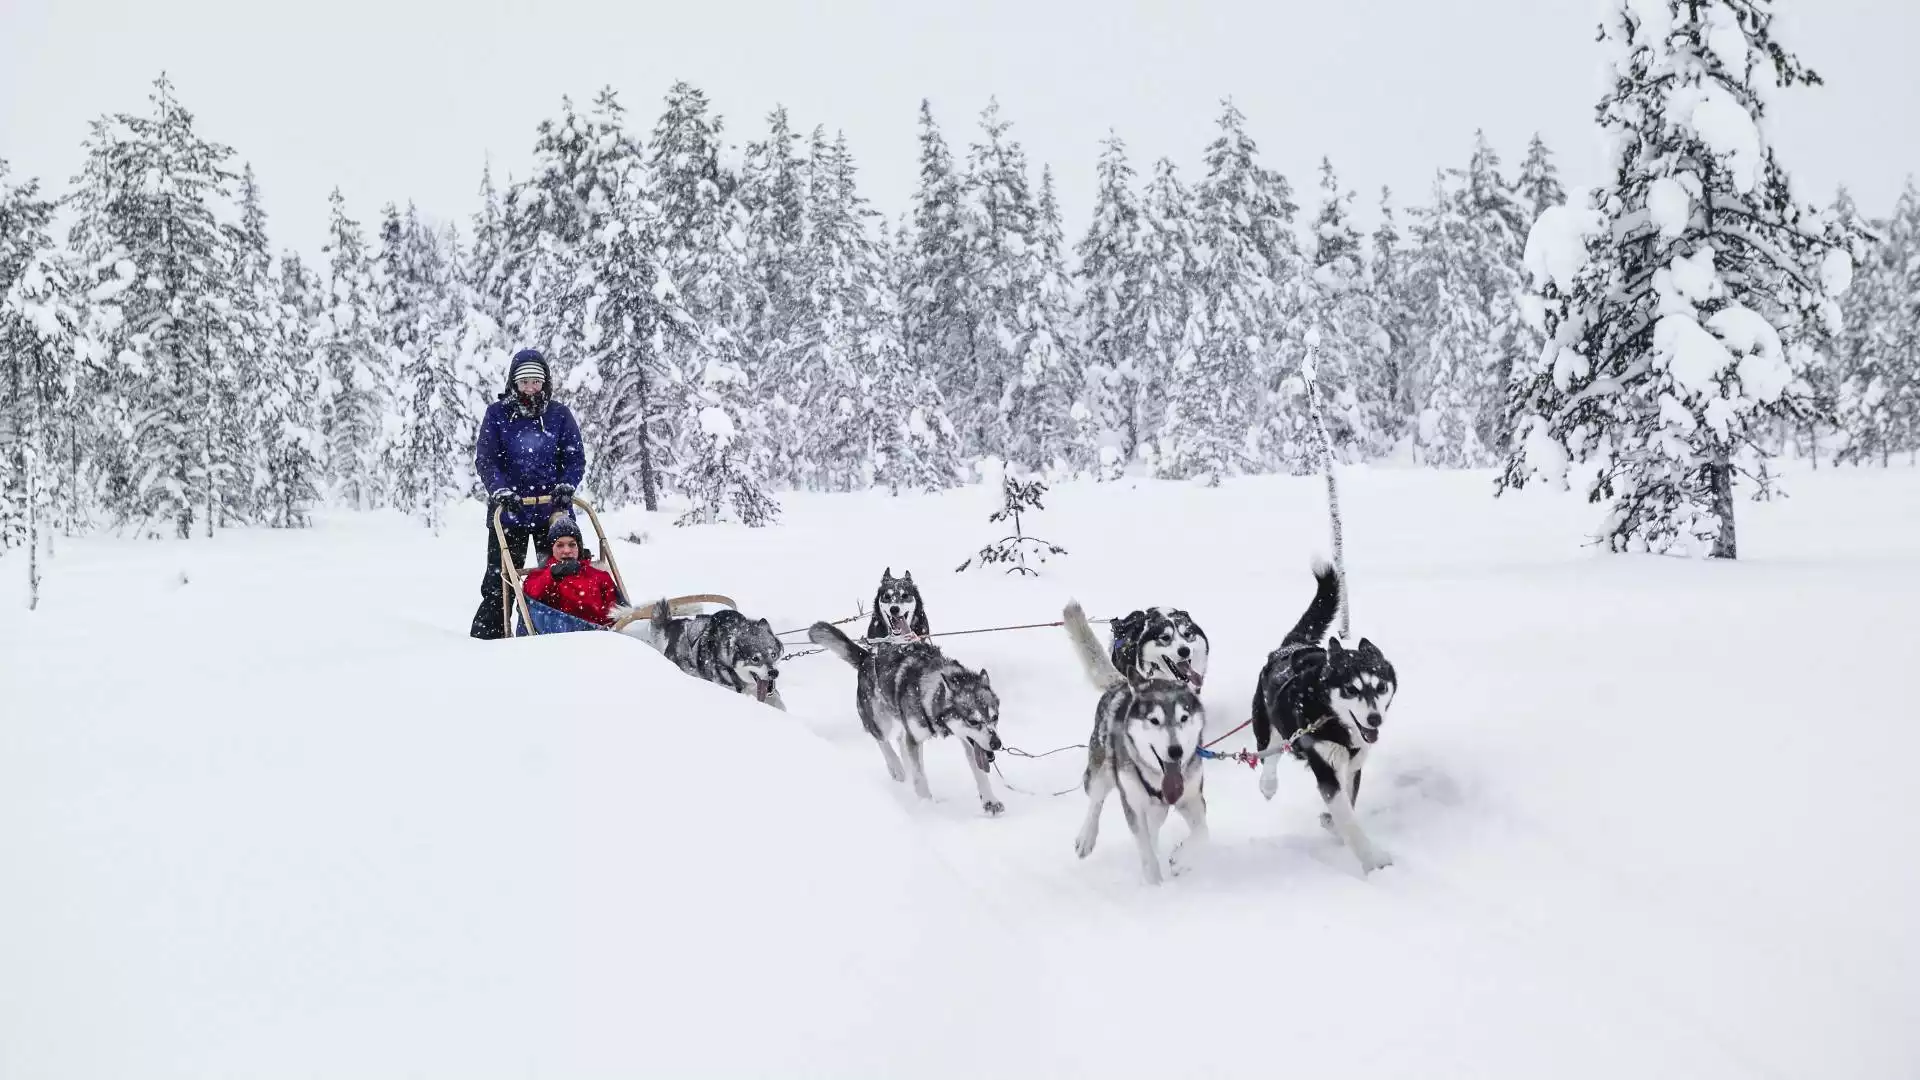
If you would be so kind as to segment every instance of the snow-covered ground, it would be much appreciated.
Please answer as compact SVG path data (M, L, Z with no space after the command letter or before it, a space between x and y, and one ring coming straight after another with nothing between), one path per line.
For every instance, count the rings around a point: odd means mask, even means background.
M1920 797L1910 779L1920 740L1904 680L1920 636L1920 472L1799 473L1788 502L1743 506L1738 564L1600 555L1580 545L1594 510L1565 496L1491 500L1487 475L1353 469L1344 476L1355 630L1384 646L1404 683L1360 800L1360 820L1397 861L1371 878L1316 823L1312 783L1292 764L1270 804L1247 768L1216 762L1207 783L1215 844L1159 889L1142 884L1116 806L1090 859L1071 853L1082 799L1009 793L1003 817L982 815L957 748L930 753L931 805L891 781L851 712L852 672L827 655L790 661L784 715L684 677L639 643L607 634L477 644L465 638L484 550L477 506L441 538L392 515L331 515L309 533L248 532L186 543L65 542L34 614L24 611L19 558L0 566L0 1077L1161 1076L1888 1078L1920 1070ZM669 515L615 514L622 570L640 594L722 591L785 629L852 614L888 566L923 583L936 631L1054 620L1070 595L1098 616L1161 602L1192 610L1215 644L1206 696L1215 733L1244 719L1256 669L1310 595L1309 557L1326 548L1321 486L1311 479L1261 478L1210 490L1149 482L1061 487L1026 528L1069 549L1038 580L951 569L991 538L995 493L789 497L779 528L674 530ZM1084 740L1095 698L1057 628L946 638L950 653L993 674L1008 743L1035 752ZM1006 779L1028 793L1073 785L1081 760L1072 754L1001 759Z

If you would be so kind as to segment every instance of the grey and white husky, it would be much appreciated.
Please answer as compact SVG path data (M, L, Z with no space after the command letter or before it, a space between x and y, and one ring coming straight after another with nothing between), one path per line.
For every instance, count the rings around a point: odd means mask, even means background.
M1321 824L1341 839L1368 873L1392 864L1390 858L1363 833L1353 815L1362 772L1397 690L1396 670L1377 647L1364 637L1354 649L1346 649L1336 637L1321 646L1339 606L1342 584L1336 569L1322 561L1313 568L1318 587L1307 609L1267 660L1258 679L1252 705L1252 726L1258 748L1265 753L1276 738L1287 741L1312 771L1327 811L1320 815ZM1276 792L1278 753L1265 757L1259 790L1270 800Z
M892 638L927 637L931 630L923 596L908 570L899 578L892 577L889 566L884 571L873 602L873 611L865 636L869 641Z
M1096 709L1082 785L1089 798L1086 814L1074 846L1082 859L1094 850L1106 796L1117 790L1128 826L1134 835L1145 879L1155 885L1163 880L1157 838L1170 810L1178 810L1189 826L1188 842L1204 842L1207 836L1203 762L1199 755L1204 731L1204 711L1198 696L1187 680L1172 677L1135 679L1120 671L1098 641L1080 605L1071 601L1063 611L1063 621L1089 678L1103 692Z
M855 707L865 730L878 743L891 778L904 782L910 770L916 795L930 799L923 758L924 746L940 737L957 736L963 749L984 811L997 816L1006 808L994 793L988 774L995 752L1004 748L997 731L1000 703L984 669L973 671L945 656L938 646L926 642L858 644L828 622L815 622L808 630L809 639L854 667L857 673Z
M670 614L667 600L663 599L654 606L644 638L684 672L785 710L777 685L779 663L784 656L784 646L765 619L751 620L734 609L677 618Z
M1110 657L1115 667L1131 679L1174 678L1187 682L1198 692L1204 682L1209 660L1209 641L1204 631L1185 610L1150 606L1113 621Z

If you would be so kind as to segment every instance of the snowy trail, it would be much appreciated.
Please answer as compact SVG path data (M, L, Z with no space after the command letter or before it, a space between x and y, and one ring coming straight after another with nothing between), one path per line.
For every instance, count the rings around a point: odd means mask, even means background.
M783 716L686 679L634 642L609 636L479 645L463 638L478 582L478 529L434 537L394 517L336 516L310 534L235 534L188 546L91 540L62 553L41 613L0 613L7 718L0 722L0 886L15 914L0 925L0 1076L546 1075L640 1068L684 1075L1238 1075L1264 1068L1418 1077L1886 1077L1919 1067L1920 812L1910 777L1920 738L1887 689L1920 635L1920 613L1886 600L1920 586L1920 473L1851 471L1795 477L1795 500L1742 510L1749 559L1733 566L1597 556L1577 545L1587 509L1568 500L1489 501L1483 476L1357 471L1346 482L1355 627L1389 651L1404 685L1361 796L1360 820L1396 863L1369 878L1318 823L1311 781L1290 762L1270 803L1246 767L1219 761L1207 775L1213 843L1158 890L1143 885L1116 805L1090 858L1072 855L1084 797L1005 794L1006 815L983 816L957 750L930 749L931 804L890 780L851 710L853 671L824 654L788 663ZM1314 483L1268 478L1209 492L1171 485L1066 486L1029 528L1069 549L1038 581L950 572L987 530L985 496L792 498L779 529L677 531L644 514L616 515L622 567L642 594L722 590L784 629L850 614L887 566L915 571L938 630L1054 620L1070 595L1100 616L1155 602L1186 606L1210 632L1209 733L1242 721L1259 663L1305 602L1324 524ZM1085 740L1095 699L1058 628L942 639L955 658L993 673L1006 741L1034 753ZM1003 778L1033 793L1074 786L1084 758L1075 750L1038 760L1001 756Z

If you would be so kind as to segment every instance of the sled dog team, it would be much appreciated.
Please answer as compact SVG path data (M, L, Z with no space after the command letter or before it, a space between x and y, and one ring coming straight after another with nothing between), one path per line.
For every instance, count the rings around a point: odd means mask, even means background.
M1187 842L1205 842L1207 827L1202 750L1205 716L1199 694L1208 666L1208 638L1186 611L1159 607L1137 610L1113 623L1113 640L1103 649L1078 602L1068 602L1062 619L1083 668L1099 692L1081 785L1089 800L1074 850L1083 858L1095 849L1104 802L1116 792L1148 882L1163 880L1158 835L1169 813L1178 812L1190 826ZM1253 696L1251 724L1261 764L1260 791L1270 800L1277 791L1279 757L1289 753L1306 762L1326 807L1319 821L1343 842L1368 873L1391 863L1362 831L1353 815L1363 770L1398 686L1394 667L1365 637L1352 650L1326 635L1339 608L1342 581L1329 564L1315 565L1316 590L1304 613L1267 658ZM999 700L984 669L969 669L925 639L931 632L927 608L910 572L896 579L888 568L881 579L866 632L858 642L827 621L809 626L808 638L856 669L855 709L866 732L876 741L893 781L911 781L917 796L931 798L922 757L927 744L952 735L963 750L984 811L995 815L1005 810L988 777L996 752L1004 749L998 732ZM765 619L752 620L735 611L673 618L662 600L649 622L629 628L688 673L784 709L776 684L784 647Z

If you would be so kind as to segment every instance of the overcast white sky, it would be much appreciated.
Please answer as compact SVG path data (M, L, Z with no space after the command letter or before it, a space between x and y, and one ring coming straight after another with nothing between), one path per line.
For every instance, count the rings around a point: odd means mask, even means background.
M915 181L917 102L930 97L951 145L962 154L988 95L996 95L1034 163L1054 166L1072 238L1080 234L1091 199L1098 142L1111 126L1127 139L1142 173L1162 154L1196 170L1223 95L1237 99L1268 163L1289 175L1304 208L1313 206L1319 156L1330 155L1370 224L1380 184L1392 185L1397 205L1424 199L1435 167L1463 163L1475 128L1484 126L1512 168L1535 129L1557 150L1569 187L1593 181L1602 161L1591 117L1601 86L1595 30L1602 0L1321 0L830 0L781 3L761 0L0 0L0 157L62 190L78 168L87 120L108 111L144 111L149 83L164 67L207 135L232 145L260 174L276 242L313 254L320 244L329 189L341 186L352 212L370 227L382 203L412 199L436 217L471 213L483 163L491 154L498 176L526 173L535 126L567 93L583 104L605 83L615 85L644 135L676 77L701 85L725 116L736 142L759 136L767 109L784 102L799 125L844 129L862 168L862 189L890 218L903 211ZM1772 119L1776 145L1811 197L1845 181L1868 212L1884 212L1907 174L1920 172L1920 70L1910 56L1920 31L1917 0L1789 0L1779 5L1781 38L1830 83L1787 96Z

